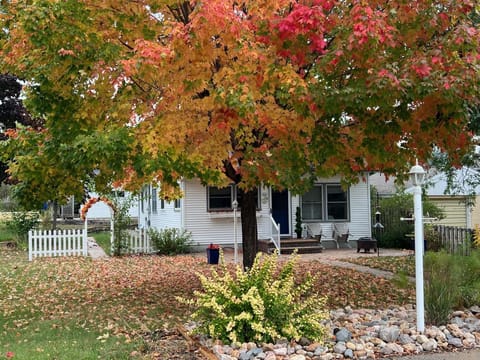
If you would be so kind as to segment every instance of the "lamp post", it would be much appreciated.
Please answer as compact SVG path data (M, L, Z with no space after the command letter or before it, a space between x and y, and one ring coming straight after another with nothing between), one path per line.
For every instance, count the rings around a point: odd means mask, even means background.
M238 260L238 255L237 236L237 217L238 201L236 200L235 199L232 203L233 211L234 220L233 218L234 226L234 263L237 264Z
M426 171L418 164L418 160L415 165L410 169L409 175L413 185L414 205L415 251L415 267L416 289L416 304L417 326L417 331L423 333L425 329L424 302L424 290L423 267L424 243L423 220L423 214L421 192L421 187L424 182Z
M380 221L381 219L381 214L379 210L378 209L378 204L377 206L377 210L375 214L375 223L373 226L375 230L375 234L377 242L377 254L378 258L380 256L379 251L380 253L380 237L381 233L384 228Z

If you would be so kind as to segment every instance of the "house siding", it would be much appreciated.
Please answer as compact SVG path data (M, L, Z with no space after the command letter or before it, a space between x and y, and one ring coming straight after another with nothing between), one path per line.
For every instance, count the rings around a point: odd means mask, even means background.
M475 198L475 203L471 208L471 227L473 228L476 226L480 226L480 196L477 195Z
M165 203L165 209L160 209L160 200L158 200L158 210L157 214L150 213L151 226L157 228L174 227L183 228L192 233L192 238L194 245L203 246L213 243L225 246L234 246L234 211L207 211L207 188L201 184L198 179L192 180L186 180L182 183L184 194L181 211L173 209L173 203ZM370 202L369 188L368 181L361 181L349 188L349 228L352 240L371 235ZM257 212L258 239L270 239L272 223L270 219L271 197L271 191L269 187L262 186L260 190L260 208ZM320 227L323 234L322 239L327 240L332 239L332 222L308 223L314 235L320 234ZM301 196L291 195L289 200L290 212L289 217L290 221L290 234L295 237L295 212L300 203ZM237 241L240 245L242 240L241 219L241 212L240 209L237 213ZM140 217L140 223L145 227L148 219L149 206L144 206L144 211ZM318 180L323 183L340 183L340 177Z
M233 211L217 211L211 212L207 211L207 189L197 180L185 180L184 215L184 222L186 230L191 232L193 240L196 245L206 245L212 243L223 245L230 245L234 243L234 226ZM262 187L260 196L261 202L261 208L257 213L258 238L267 238L269 233L269 208L267 188ZM237 211L237 242L241 243L242 234L241 227L240 211Z
M350 234L349 239L356 240L361 237L371 237L372 235L371 231L370 200L370 192L368 180L368 176L364 179L360 179L358 184L350 185L349 192L349 222L348 222ZM333 222L313 222L308 224L314 235L322 233L322 241L326 241L333 240ZM295 218L294 216L297 206L300 206L300 196L295 196L292 202L292 211L293 217L292 226L295 227ZM339 176L326 179L319 179L318 183L333 183L338 184L341 180Z
M164 204L164 209L161 209L161 201L158 196L158 190L157 192L157 209L156 213L152 212L152 200L149 196L149 198L145 200L143 211L142 210L141 203L138 208L139 210L139 227L147 227L150 225L158 229L171 228L182 228L182 216L181 209L175 209L173 201L169 202L165 201ZM153 194L150 187L148 194ZM148 220L150 217L150 224L148 224ZM182 203L183 206L183 200Z
M100 201L92 205L93 206L88 210L87 217L89 220L95 219L111 219L112 215L111 210L109 205L102 201ZM132 218L137 218L139 214L137 204L134 200L128 210L128 216ZM125 197L116 199L121 203L127 201L133 195L129 192L125 192ZM90 198L95 198L101 196L98 194L93 192L88 194Z
M443 196L442 198L430 197L430 200L441 209L443 210L446 217L438 222L438 224L449 226L467 227L470 224L467 218L468 212L468 208L465 203L465 197L447 197Z

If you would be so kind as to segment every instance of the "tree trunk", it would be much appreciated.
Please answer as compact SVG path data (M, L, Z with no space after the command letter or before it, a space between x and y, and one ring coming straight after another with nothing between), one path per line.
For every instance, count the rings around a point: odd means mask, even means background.
M52 220L52 230L56 230L57 226L58 208L58 203L55 199L53 202Z
M257 205L256 201L257 189L253 189L253 190L243 193L241 200L241 212L242 234L243 265L245 270L251 268L258 250L258 245L257 241L258 237L257 228L257 222L256 213Z

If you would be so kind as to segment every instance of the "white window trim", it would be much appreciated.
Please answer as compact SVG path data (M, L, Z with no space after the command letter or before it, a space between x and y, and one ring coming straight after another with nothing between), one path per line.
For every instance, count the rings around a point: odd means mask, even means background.
M230 189L230 207L220 208L210 208L210 188L216 188L213 186L207 186L206 189L206 198L207 212L211 213L226 212L233 212L233 206L231 205L233 201L236 197L236 191L238 191L238 189L236 185L232 184L228 186ZM261 190L262 192L261 186L257 187L258 194L257 199L257 206L256 210L261 212ZM240 205L238 208L238 212L242 211L241 210Z
M321 204L322 207L321 212L321 219L303 219L303 213L302 214L302 220L306 223L319 223L319 222L323 223L346 222L351 222L351 215L350 211L351 207L350 191L349 187L346 191L345 190L347 199L346 201L347 211L347 219L328 219L328 192L327 188L330 186L341 186L341 183L321 183L319 182L314 184L314 186L321 187L321 197L322 195ZM300 197L300 205L303 212L303 194Z
M175 199L173 202L173 206L175 211L180 211L181 209L182 204L182 200L180 199Z

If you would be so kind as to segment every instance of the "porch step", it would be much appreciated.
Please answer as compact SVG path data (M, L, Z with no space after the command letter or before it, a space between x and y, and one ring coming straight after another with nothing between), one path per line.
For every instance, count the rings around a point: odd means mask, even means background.
M281 247L281 254L292 254L296 249L299 254L312 253L321 253L323 249L318 239L311 238L311 239L280 239ZM260 251L268 253L273 253L275 249L275 245L269 240L258 240L259 250Z

